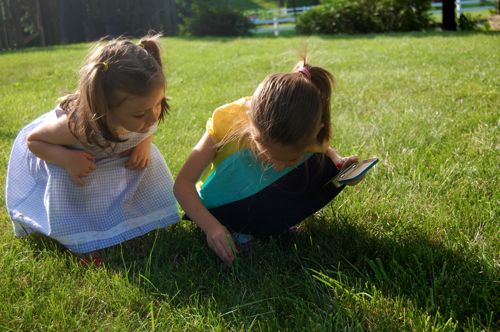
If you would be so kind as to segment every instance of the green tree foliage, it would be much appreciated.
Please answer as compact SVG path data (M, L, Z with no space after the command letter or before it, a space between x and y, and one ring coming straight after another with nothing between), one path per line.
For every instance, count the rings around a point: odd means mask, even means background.
M0 0L0 48L20 47L32 43L35 39L39 39L43 37L40 29L38 0Z
M428 27L430 23L429 9L431 3L427 0L360 0L356 1L344 0L334 0L309 10L299 17L296 27L298 33L306 34L321 33L327 34L340 33L363 33L397 31L409 31L422 30Z
M191 0L183 1L177 0L178 18L181 23L181 33L188 35L201 36L235 36L248 35L250 30L253 26L249 19L240 12L231 8L228 1L206 0Z

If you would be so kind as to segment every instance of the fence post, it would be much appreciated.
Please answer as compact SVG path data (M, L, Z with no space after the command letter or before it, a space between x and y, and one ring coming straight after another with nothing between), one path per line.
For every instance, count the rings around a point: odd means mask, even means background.
M273 17L273 24L274 32L274 36L279 36L278 19L277 17Z
M461 0L456 0L455 2L456 8L456 12L457 18L460 18L461 12Z

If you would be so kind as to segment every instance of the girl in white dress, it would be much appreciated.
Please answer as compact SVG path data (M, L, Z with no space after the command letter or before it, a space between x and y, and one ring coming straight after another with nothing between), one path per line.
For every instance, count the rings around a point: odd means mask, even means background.
M178 221L178 211L172 191L172 176L160 152L152 143L152 135L169 108L165 96L166 81L163 73L157 36L143 37L137 45L124 38L115 39L98 45L92 49L80 71L79 85L76 91L59 99L59 105L53 110L39 117L20 131L13 145L7 173L6 204L17 236L23 236L33 232L38 232L56 240L73 252L79 254L88 253L126 241L156 229L165 227Z

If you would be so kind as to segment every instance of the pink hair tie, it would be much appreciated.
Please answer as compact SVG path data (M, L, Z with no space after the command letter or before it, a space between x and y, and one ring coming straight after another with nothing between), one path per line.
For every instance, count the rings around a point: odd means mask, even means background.
M303 74L307 79L311 80L311 74L309 70L306 66L303 66L297 71Z

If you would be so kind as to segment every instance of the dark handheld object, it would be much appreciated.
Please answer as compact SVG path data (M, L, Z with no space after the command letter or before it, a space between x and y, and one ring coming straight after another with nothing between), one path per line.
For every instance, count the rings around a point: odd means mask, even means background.
M335 176L323 185L323 188L326 189L333 187L337 188L341 186L357 182L360 179L365 175L367 171L371 169L378 161L378 158L372 158L356 162L343 169Z

